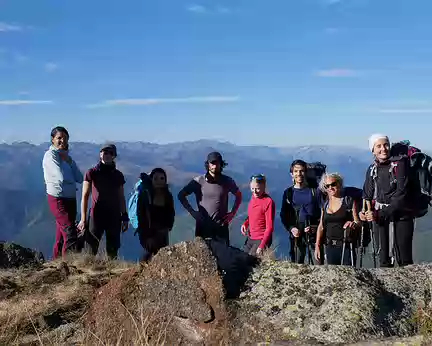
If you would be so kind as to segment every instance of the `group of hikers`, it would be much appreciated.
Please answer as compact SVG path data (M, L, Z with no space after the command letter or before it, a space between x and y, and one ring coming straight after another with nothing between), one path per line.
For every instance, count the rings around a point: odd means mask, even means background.
M309 264L357 265L359 256L361 267L366 248L371 242L374 265L377 256L381 267L401 266L413 264L412 244L416 218L426 215L431 201L432 162L430 157L405 141L391 144L387 135L375 134L369 138L369 148L374 160L367 169L363 188L345 187L343 177L337 173L328 173L324 164L294 160L289 168L293 184L284 191L280 209L280 219L290 238L289 258L294 263L304 263L307 257ZM107 256L116 259L121 243L121 234L132 225L145 251L142 260L148 260L169 243L169 234L173 227L175 218L174 198L168 187L167 173L161 168L154 168L149 175L142 172L127 202L124 189L125 177L116 167L117 147L109 143L101 146L98 163L83 175L69 153L69 132L63 127L55 127L51 133L51 145L44 155L43 168L49 207L56 220L56 232L53 257L65 256L67 252L80 252L84 247L96 256L101 238L105 232ZM223 172L227 164L219 152L210 152L205 161L205 173L194 178L179 191L177 198L195 221L195 236L219 240L230 246L230 226L242 202L242 194L236 182ZM267 190L267 177L262 174L251 175L249 183L251 194L246 217L239 230L246 238L243 250L254 256L260 256L272 246L276 213L275 203ZM81 203L81 219L77 221L77 184L83 184ZM196 210L187 198L195 194ZM234 195L235 201L229 211L229 194Z

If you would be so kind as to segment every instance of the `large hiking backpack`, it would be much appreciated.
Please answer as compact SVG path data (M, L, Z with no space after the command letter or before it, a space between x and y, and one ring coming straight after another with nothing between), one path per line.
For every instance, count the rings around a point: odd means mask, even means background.
M306 179L307 183L310 188L318 188L319 182L323 174L326 172L327 166L323 164L320 162L314 162L310 163L307 163Z
M133 190L128 200L128 214L130 222L133 228L136 229L138 228L138 209L137 211L138 200L141 194L146 192L147 198L145 198L145 203L151 204L150 188L152 183L149 175L145 173L141 173L140 178L135 185ZM145 209L148 210L148 208Z
M391 181L392 182L396 181L398 162L403 159L408 159L409 165L409 170L408 174L409 180L408 184L409 208L410 211L415 218L419 218L425 216L428 212L429 206L431 206L432 198L432 157L422 152L420 149L410 145L410 141L406 140L397 143L393 143L390 152L391 160L392 162L390 167ZM375 182L375 198L376 196L376 165L372 165L371 171L371 175Z

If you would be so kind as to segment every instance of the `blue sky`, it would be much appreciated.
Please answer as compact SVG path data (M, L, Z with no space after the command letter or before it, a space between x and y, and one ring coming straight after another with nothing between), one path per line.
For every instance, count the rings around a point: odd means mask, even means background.
M0 0L0 141L47 141L51 127L61 123L70 130L72 141L137 140L163 143L204 138L212 138L242 144L261 144L282 146L312 144L345 144L367 147L367 137L375 131L388 133L394 140L409 138L418 146L432 148L429 138L432 116L432 0L181 0L65 1L55 0Z

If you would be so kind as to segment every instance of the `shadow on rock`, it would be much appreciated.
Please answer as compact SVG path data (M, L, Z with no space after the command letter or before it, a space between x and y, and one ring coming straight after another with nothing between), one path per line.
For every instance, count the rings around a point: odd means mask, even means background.
M231 299L237 298L253 270L260 262L257 257L249 255L249 254L237 248L231 246L227 246L223 243L215 240L206 240L207 243L213 255L216 259L218 267L222 276L223 282L226 292L226 298Z

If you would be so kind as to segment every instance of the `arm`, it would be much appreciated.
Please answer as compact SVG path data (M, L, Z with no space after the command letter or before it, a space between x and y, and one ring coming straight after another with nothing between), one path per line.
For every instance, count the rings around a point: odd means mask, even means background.
M275 209L275 204L273 200L271 200L271 201L268 205L265 211L265 215L266 229L262 240L259 246L259 248L263 249L269 241L270 237L271 237L274 230Z
M83 184L82 192L81 207L81 222L85 223L87 219L88 215L87 216L88 208L88 200L91 193L91 181L86 180Z
M138 229L141 230L146 230L150 228L150 213L147 207L148 207L148 203L147 203L149 196L147 191L143 190L139 195L137 203L137 209Z
M229 183L228 188L231 193L235 196L235 201L233 207L231 211L231 214L236 215L237 212L242 202L242 194L239 188L235 182L232 178L229 178Z
M408 190L408 165L409 163L405 160L399 160L397 167L396 177L397 183L397 187L395 192L391 198L391 201L389 206L385 208L378 211L378 219L386 219L396 212L400 211L404 209Z
M366 172L365 180L363 188L363 199L368 200L366 201L371 201L373 200L375 185L374 187L374 182L371 176L370 175L371 167L369 167Z
M43 160L43 166L45 178L47 181L47 179L52 183L57 184L61 186L63 182L63 175L60 164L60 158L56 153L52 151L49 151L45 153Z
M249 226L249 218L248 216L242 225L246 228L250 227Z
M126 201L124 191L124 185L121 185L119 188L119 194L120 206L121 214L123 215L127 213L126 205Z
M188 196L195 192L199 187L199 183L194 179L193 178L178 194L178 199L186 210L192 215L197 212L192 208L187 198L187 196Z
M169 223L168 221L169 227L169 228L171 231L174 225L175 217L175 210L174 201L173 197L171 193L169 193L168 202L169 211L168 213Z
M360 212L358 204L356 201L353 201L353 209L352 207L353 220L356 225L360 224L359 213Z
M235 215L237 212L242 202L242 194L240 190L238 189L236 193L234 194L235 196L235 202L231 211L231 213Z
M323 224L324 209L321 209L321 214L320 221L318 226L317 233L316 247L318 247L318 248L322 245L324 236L324 222Z
M80 183L79 184L83 183L83 175L79 169L75 161L73 160L72 159L71 166L76 183Z
M287 202L287 197L288 189L284 191L282 200L281 205L280 215L281 221L287 231L290 232L293 227L295 227L292 216L295 212L292 206L292 205Z

